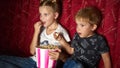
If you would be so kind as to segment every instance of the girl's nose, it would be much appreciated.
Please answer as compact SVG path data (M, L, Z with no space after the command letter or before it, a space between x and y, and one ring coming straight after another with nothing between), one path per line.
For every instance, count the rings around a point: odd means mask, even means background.
M42 21L44 19L43 16L40 16L40 20Z
M40 21L42 18L42 16L40 16Z

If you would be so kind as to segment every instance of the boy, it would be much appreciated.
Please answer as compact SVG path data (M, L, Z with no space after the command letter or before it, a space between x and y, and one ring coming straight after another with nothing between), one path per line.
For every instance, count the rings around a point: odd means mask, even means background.
M102 36L96 33L95 31L100 23L101 21L101 14L99 10L93 7L85 7L87 8L82 8L84 9L79 10L75 17L76 25L77 25L76 28L76 32L73 38L71 46L65 41L62 35L58 33L55 33L54 35L55 39L59 41L64 49L66 50L68 54L71 54L71 56L65 63L63 68L96 68L97 66L98 61L99 62L101 56L102 58L104 63L104 67L107 68L111 68L111 64L109 52L109 49L105 40ZM57 36L56 34L57 34L59 35Z

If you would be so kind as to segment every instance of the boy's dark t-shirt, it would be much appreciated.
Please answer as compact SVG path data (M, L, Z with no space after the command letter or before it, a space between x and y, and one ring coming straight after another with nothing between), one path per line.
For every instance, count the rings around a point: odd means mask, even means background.
M91 67L96 67L96 65L99 61L101 56L101 54L108 52L109 52L109 49L105 40L101 35L95 34L93 36L86 38L80 38L78 34L76 33L72 41L72 45L71 45L74 49L75 50L74 53L71 58L77 62L83 63L83 65L87 66L93 68Z

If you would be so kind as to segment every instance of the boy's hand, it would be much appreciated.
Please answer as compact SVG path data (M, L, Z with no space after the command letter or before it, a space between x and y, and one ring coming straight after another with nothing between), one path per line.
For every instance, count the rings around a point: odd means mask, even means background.
M59 42L61 45L62 47L66 42L66 41L63 36L62 33L55 32L54 34L54 38L58 41L59 41Z
M60 41L63 37L61 33L55 32L54 34L54 38L58 41Z
M42 22L40 21L39 21L34 24L34 28L35 32L38 32L39 34L40 30L41 26L42 26Z

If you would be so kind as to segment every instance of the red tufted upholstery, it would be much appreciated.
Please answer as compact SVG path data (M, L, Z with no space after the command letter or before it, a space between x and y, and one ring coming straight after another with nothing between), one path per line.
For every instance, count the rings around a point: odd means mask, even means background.
M29 47L32 37L34 31L33 28L33 24L37 21L39 20L39 15L38 10L39 0L5 0L1 0L0 9L0 54L4 54L20 56L30 56L29 51ZM120 25L120 0L63 0L63 11L62 16L60 21L63 26L69 31L71 37L71 39L75 31L75 27L74 16L78 9L82 8L86 6L95 6L99 8L102 11L103 15L104 20L103 18L102 24L99 28L98 31L99 33L104 35L106 38L108 42L110 49L111 56L113 64L113 68L120 68L120 50L119 52L120 46ZM102 61L100 64L100 68L103 68Z

